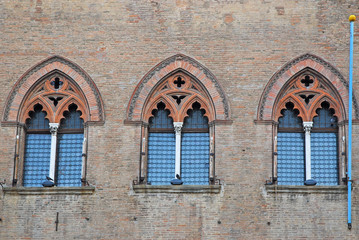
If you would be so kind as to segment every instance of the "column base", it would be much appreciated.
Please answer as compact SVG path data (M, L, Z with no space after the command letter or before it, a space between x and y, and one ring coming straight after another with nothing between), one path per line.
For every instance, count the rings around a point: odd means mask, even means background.
M174 178L175 179L171 180L171 184L174 185L182 185L183 183L184 182L180 179Z
M45 187L53 187L55 185L53 181L47 180L41 184Z
M313 179L309 179L305 181L304 184L304 185L309 186L313 186L317 184L317 182Z

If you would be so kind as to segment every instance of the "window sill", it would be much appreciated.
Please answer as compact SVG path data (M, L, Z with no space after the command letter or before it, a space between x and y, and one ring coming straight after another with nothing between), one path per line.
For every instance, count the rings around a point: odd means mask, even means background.
M95 187L91 186L87 186L85 187L53 187L49 188L41 187L4 187L3 190L4 194L17 195L89 195L94 193L95 189Z
M282 185L265 185L265 186L267 193L292 193L313 194L342 194L346 193L347 189L347 185L329 186L302 186Z
M135 193L209 193L216 194L220 193L221 189L221 185L149 185L142 184L138 185L133 185L133 189Z

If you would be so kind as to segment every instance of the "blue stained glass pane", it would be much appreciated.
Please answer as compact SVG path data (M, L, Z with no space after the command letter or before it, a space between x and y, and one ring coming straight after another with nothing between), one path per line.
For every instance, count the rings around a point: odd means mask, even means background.
M81 186L82 157L82 151L83 141L84 137L82 133L80 134L58 134L58 152L57 175L57 186Z
M337 128L337 117L333 116L333 115L328 108L317 109L318 116L314 117L313 120L313 128Z
M305 156L304 133L298 133L278 132L277 140L278 162L277 171L278 169L278 185L303 185L305 177Z
M209 133L182 133L181 154L181 176L183 184L194 185L209 185Z
M148 181L153 185L169 185L175 174L175 133L149 133L148 144Z
M200 109L200 104L196 102L196 103L193 104L193 109L189 109L188 114L189 116L185 118L183 127L184 129L189 128L208 128L208 118L206 117L204 117L205 111L206 110Z
M282 113L283 116L278 119L279 123L279 128L302 128L302 122L301 118L297 117L298 113L295 113L295 110L285 109Z
M312 178L316 180L318 185L338 185L338 158L337 133L317 133L313 132L315 133L311 133L311 164Z
M46 176L49 176L50 159L51 151L51 134L26 134L25 153L24 167L23 178L23 185L26 187L42 187L42 183L46 180Z
M152 116L149 120L149 127L152 128L173 128L173 119L169 117L170 112L168 111L170 110L165 109L165 104L161 102L161 103L158 104L158 109L153 111L153 118Z
M29 117L26 121L26 124L28 129L49 129L49 120L45 118L47 114L46 112L42 111L43 107L39 104L37 104L36 106L35 104L34 111L29 112L30 119Z

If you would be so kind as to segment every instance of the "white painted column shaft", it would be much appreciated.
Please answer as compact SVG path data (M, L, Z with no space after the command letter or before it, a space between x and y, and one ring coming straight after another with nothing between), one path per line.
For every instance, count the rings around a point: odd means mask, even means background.
M50 162L49 177L54 180L55 180L55 173L56 157L57 139L57 132L59 125L59 123L49 123L49 126L51 134L51 149Z
M313 122L303 122L303 126L305 133L305 157L306 175L306 180L312 179L311 178L311 137L310 137L312 126L313 128Z
M176 147L175 164L175 178L177 178L177 174L179 176L181 176L181 171L180 173L181 165L181 131L183 124L183 122L173 122L176 135Z
M84 138L82 148L82 167L81 174L82 172L81 176L82 180L85 176L85 172L86 160L86 150L87 140L88 139Z

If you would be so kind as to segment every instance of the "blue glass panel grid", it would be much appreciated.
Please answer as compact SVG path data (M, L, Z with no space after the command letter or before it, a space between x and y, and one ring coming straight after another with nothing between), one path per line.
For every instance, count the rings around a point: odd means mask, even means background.
M184 123L183 127L184 129L189 128L208 128L208 118L203 116L203 112L199 109L193 109L195 110L191 110L188 117L186 117Z
M23 186L28 187L42 187L42 183L46 180L46 176L49 176L50 159L51 151L51 134L26 134L25 153L24 167L23 178Z
M58 134L58 152L57 175L57 186L81 186L82 157L82 153L83 139L84 139L83 134Z
M338 158L337 133L311 133L311 162L312 178L317 181L317 185L338 185Z
M278 132L277 140L278 162L277 168L278 180L278 185L303 185L305 177L305 160L304 137L304 133L298 133Z
M182 133L181 154L181 175L183 184L188 185L208 185L209 183L209 133Z
M149 133L148 144L148 177L147 181L153 185L169 185L175 174L175 133Z
M280 128L300 128L302 127L302 123L301 118L298 117L294 110L285 109L283 112L283 116L278 119Z

